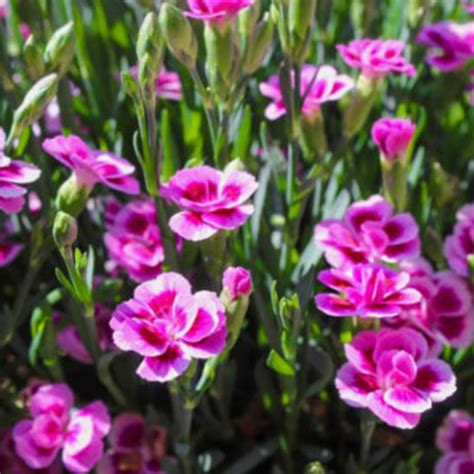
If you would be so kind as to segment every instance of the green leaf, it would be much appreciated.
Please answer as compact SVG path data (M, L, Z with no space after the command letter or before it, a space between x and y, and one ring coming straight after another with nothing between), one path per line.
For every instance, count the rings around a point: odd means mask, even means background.
M295 370L279 353L272 349L268 356L266 363L269 368L282 375L287 376L295 376Z
M232 153L233 159L239 158L243 163L247 163L248 158L251 144L252 130L252 113L251 109L249 105L247 105L244 110L242 117L238 124L238 130Z

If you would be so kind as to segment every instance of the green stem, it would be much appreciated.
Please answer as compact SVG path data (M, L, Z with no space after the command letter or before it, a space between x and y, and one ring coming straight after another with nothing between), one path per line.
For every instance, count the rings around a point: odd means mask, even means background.
M372 414L368 412L363 412L360 425L361 433L361 446L360 455L359 474L368 474L369 472L368 468L371 443L372 438L376 425L376 418Z

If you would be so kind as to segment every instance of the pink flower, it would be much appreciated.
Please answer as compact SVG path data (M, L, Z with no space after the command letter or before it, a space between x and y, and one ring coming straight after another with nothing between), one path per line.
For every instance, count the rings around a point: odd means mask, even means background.
M427 58L428 64L445 72L457 69L463 66L470 58L474 56L474 22L468 23L463 25L448 21L426 26L421 30L417 38L417 42L430 48Z
M58 346L67 354L74 359L85 364L92 364L92 360L82 341L77 328L73 325L67 325L58 331L57 338ZM110 326L111 310L101 303L95 304L95 319L99 346L102 352L106 352L114 349L115 345L112 339L112 334Z
M122 472L137 474L165 474L161 467L160 462L166 453L167 447L167 433L164 427L157 425L151 427L147 426L144 419L141 415L133 413L123 413L114 419L111 431L108 438L110 449L102 459L97 467L98 474L118 474Z
M471 15L474 15L474 2L473 4L472 0L463 0L462 3L467 12Z
M302 114L309 117L319 110L321 105L326 102L338 100L350 90L354 87L354 81L347 75L340 74L331 66L325 65L318 67L308 64L303 66L301 73L300 93L301 97L307 94L302 106ZM268 81L260 84L259 88L262 95L274 100L265 110L265 117L270 121L276 120L284 116L287 112L281 87L279 75L275 74Z
M348 268L344 270L338 269L325 270L319 273L318 278L321 282L338 293L321 293L316 296L315 301L319 310L331 316L354 316L379 318L394 317L400 315L404 307L421 302L421 295L417 290L409 288L410 276L405 272L398 272L376 264L365 264Z
M158 97L169 100L176 101L180 101L182 98L182 87L180 79L179 74L173 71L169 71L164 67L162 67L158 76L156 80L156 92ZM137 80L138 74L138 68L136 65L130 68L130 72L133 77Z
M469 267L468 258L474 255L474 204L468 204L461 208L456 214L457 222L454 228L454 233L445 240L444 249L445 256L451 269L460 275L465 277L469 276Z
M425 268L424 274L419 267L410 269L403 265L410 274L410 287L420 292L423 297L421 301L411 307L405 309L401 316L403 320L410 322L430 338L437 340L444 345L449 344L456 348L469 347L474 340L474 303L472 293L467 283L461 278L452 272L448 271L433 273L430 267Z
M18 422L14 427L13 432L16 453L31 469L41 469L51 465L60 451L62 451L62 460L66 468L71 472L83 473L90 472L103 455L103 444L102 440L110 430L110 421L106 406L102 402L98 401L89 404L77 411L73 409L73 394L67 385L61 384L42 385L34 394L29 401L29 409L32 418Z
M248 297L252 292L252 280L249 271L244 268L240 267L228 267L225 271L223 275L223 280L222 282L223 288L227 290L232 300L236 300L240 296Z
M110 261L107 264L107 269L113 273L119 269L123 269L135 282L142 282L154 278L162 272L161 266L164 260L164 250L160 233L157 222L155 205L151 199L144 199L131 202L117 210L109 201L109 212L106 212L107 231L103 237ZM116 212L115 216L110 216L110 210Z
M345 352L348 362L341 367L336 378L336 386L342 399L351 406L359 408L367 408L388 425L403 429L414 428L418 423L422 413L430 409L433 402L442 402L456 392L456 381L451 367L443 361L427 357L427 344L423 336L413 329L383 329L379 332L365 331L358 333L350 343L345 345Z
M135 171L135 167L126 160L106 151L96 150L90 149L88 145L78 137L74 135L68 136L57 136L51 139L47 139L43 141L43 147L44 151L72 170L74 176L77 182L91 190L96 183L101 183L111 188L125 193L134 195L139 193L139 182L132 176Z
M435 470L435 474L469 474L474 472L474 420L467 412L459 410L452 410L444 421L443 425L439 429L437 433L436 444L443 454L436 465Z
M411 120L394 118L396 119L382 118L375 122L372 128L372 137L384 158L390 161L397 159L403 159L406 153L408 147L411 141L416 128L415 124Z
M402 41L390 39L388 40L366 38L351 41L348 45L339 44L337 48L343 59L348 66L361 70L363 75L372 79L379 79L393 72L405 74L411 77L415 75L416 71L413 65L407 62L402 55L406 44Z
M5 19L8 15L8 0L0 0L0 19Z
M239 12L241 10L253 4L255 0L188 0L189 11L185 14L190 17L206 21L224 21L233 19Z
M352 204L347 210L342 220L326 220L315 226L314 240L317 246L322 249L329 264L337 268L370 262L398 262L404 259L410 259L417 258L420 253L420 243L418 225L410 214L404 213L394 215L392 207L382 196L376 195L366 200Z
M27 190L21 185L33 182L39 178L41 171L34 165L20 161L12 160L3 154L5 142L5 134L2 128L0 128L0 210L10 214L20 212L25 204L25 197Z
M216 356L224 349L226 341L226 322L223 305L214 292L202 291L192 294L189 282L181 275L171 272L162 274L154 280L143 283L135 289L134 298L118 306L113 315L111 322L115 344L123 350L136 352L144 358L136 373L145 380L165 382L176 378L186 371L193 358L206 359Z
M179 206L183 211L176 214L170 219L169 225L174 232L184 239L194 241L201 241L211 237L221 230L233 230L243 225L253 212L253 206L246 203L258 187L258 184L253 176L245 172L231 170L223 172L207 166L199 166L194 168L184 169L177 172L168 183L162 186L162 195Z
M10 242L9 238L13 233L13 223L9 220L3 221L3 228L0 232L0 268L8 265L21 253L23 249L23 245L21 244Z

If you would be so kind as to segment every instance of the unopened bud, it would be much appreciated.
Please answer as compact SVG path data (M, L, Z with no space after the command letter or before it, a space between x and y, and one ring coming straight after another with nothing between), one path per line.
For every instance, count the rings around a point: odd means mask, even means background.
M430 182L430 191L438 207L441 208L454 201L457 196L459 196L461 185L459 178L448 174L437 161L433 164Z
M75 218L65 212L59 211L56 215L54 222L53 229L53 237L56 244L58 248L71 247L77 238L78 232L77 222Z
M350 139L362 129L366 122L373 107L374 103L380 92L381 81L378 79L372 79L360 74L358 81L350 103L344 114L344 135L346 139Z
M58 74L50 74L36 82L26 95L14 114L13 121L10 134L6 145L10 145L15 137L20 135L24 129L39 119L49 103L57 93L58 78Z
M407 164L401 161L397 161L392 163L387 161L382 160L382 172L384 192L385 196L398 212L402 212L406 210L408 185L407 184Z
M234 81L234 69L237 45L234 44L233 31L229 24L223 24L223 25L208 23L205 27L204 35L206 47L206 70L209 82L213 90L222 100L226 100L233 85Z
M239 32L242 38L245 39L251 36L257 23L258 19L260 15L261 5L261 0L256 0L252 5L246 8L242 9L239 13L238 18L238 22Z
M324 122L324 118L321 110L319 109L309 116L303 115L301 123L301 143L304 154L304 158L309 162L314 162L315 158L324 156L327 152L327 141Z
M74 26L72 21L55 31L55 32L48 42L44 54L44 60L48 70L57 72L60 77L66 73L74 56L75 45L74 34Z
M75 217L85 208L91 189L84 184L79 182L74 174L59 187L56 199L56 204L58 209Z
M253 74L261 65L270 50L272 44L274 27L268 13L267 12L262 20L256 27L247 43L246 49L243 62L243 70L244 74L249 75Z
M306 58L309 48L311 42L312 32L315 23L316 15L316 0L290 0L288 13L289 19L290 46L294 61L298 64L302 64Z
M195 67L198 51L198 42L189 21L182 13L179 9L168 3L164 3L160 9L159 20L167 45L173 55L189 69L194 69Z
M136 51L138 59L138 74L139 82L146 96L149 95L154 96L156 92L156 79L158 76L162 60L164 43L156 13L150 12L146 16L141 26L138 36Z
M43 59L43 54L40 47L39 47L33 34L31 34L28 38L24 45L23 50L23 56L26 69L29 77L35 80L42 76L44 73L45 67Z

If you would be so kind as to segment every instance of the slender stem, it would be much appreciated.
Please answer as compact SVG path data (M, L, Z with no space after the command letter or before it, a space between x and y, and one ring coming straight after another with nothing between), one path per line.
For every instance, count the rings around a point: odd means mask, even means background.
M372 414L368 412L364 412L362 416L360 425L361 433L361 446L360 455L359 474L368 474L369 472L368 468L370 451L371 444L372 438L373 433L376 426L376 419Z

